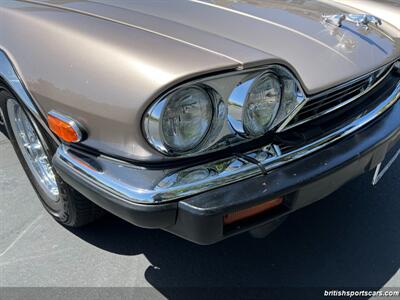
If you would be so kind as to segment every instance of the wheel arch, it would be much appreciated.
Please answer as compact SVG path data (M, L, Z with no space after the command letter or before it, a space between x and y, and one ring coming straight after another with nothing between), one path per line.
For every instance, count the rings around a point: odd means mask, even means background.
M16 70L15 65L12 61L9 56L4 49L0 48L0 82L6 86L9 92L13 94L16 98L24 107L39 123L46 131L56 144L60 144L60 142L56 136L52 133L47 124L46 119L40 108L40 107L30 94L23 81ZM6 134L6 129L2 131ZM4 125L0 125L0 127Z

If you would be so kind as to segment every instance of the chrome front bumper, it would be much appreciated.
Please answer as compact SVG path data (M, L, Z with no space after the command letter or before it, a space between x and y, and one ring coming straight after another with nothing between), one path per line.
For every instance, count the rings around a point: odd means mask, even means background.
M278 146L274 145L269 145L258 150L216 161L187 169L152 170L139 167L128 163L103 156L89 156L62 144L58 149L53 160L56 168L67 169L72 174L89 185L94 186L98 189L116 196L123 202L139 204L156 204L167 203L208 191L256 176L269 173L275 169L316 152L352 134L376 119L390 109L400 98L400 81L391 94L372 110L365 113L349 124L324 137L305 146L288 153L282 154Z

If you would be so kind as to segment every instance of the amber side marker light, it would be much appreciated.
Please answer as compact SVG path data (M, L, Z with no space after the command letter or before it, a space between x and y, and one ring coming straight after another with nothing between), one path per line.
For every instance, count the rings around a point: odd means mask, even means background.
M274 199L273 199L266 202L246 209L231 213L225 215L224 218L224 224L227 225L234 223L238 221L252 217L258 215L278 206L282 204L283 202L283 197L279 197Z
M64 141L70 143L76 143L81 141L83 137L81 127L78 122L69 117L63 115L54 111L48 112L48 121L49 127L54 134Z

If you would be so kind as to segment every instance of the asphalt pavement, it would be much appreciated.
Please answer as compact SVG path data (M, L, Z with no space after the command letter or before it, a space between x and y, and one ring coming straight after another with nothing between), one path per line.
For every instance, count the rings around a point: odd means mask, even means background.
M377 186L371 186L372 173L368 173L343 186L340 190L323 200L295 213L278 229L265 239L255 239L246 233L211 246L198 246L160 230L149 230L138 228L110 215L95 223L81 229L68 229L58 224L46 213L29 183L8 141L0 134L0 287L149 287L141 290L142 297L173 298L171 288L208 287L240 288L265 287L273 288L290 287L296 288L309 287L321 288L350 287L367 288L400 287L400 158L392 167Z

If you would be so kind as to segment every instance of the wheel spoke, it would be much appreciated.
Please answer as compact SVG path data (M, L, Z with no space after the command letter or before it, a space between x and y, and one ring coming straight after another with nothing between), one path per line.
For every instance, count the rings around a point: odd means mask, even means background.
M29 167L37 182L49 196L53 201L58 201L59 191L55 175L52 168L50 161L45 151L42 143L32 124L19 104L13 100L9 100L8 104L8 110L14 134L20 149Z

